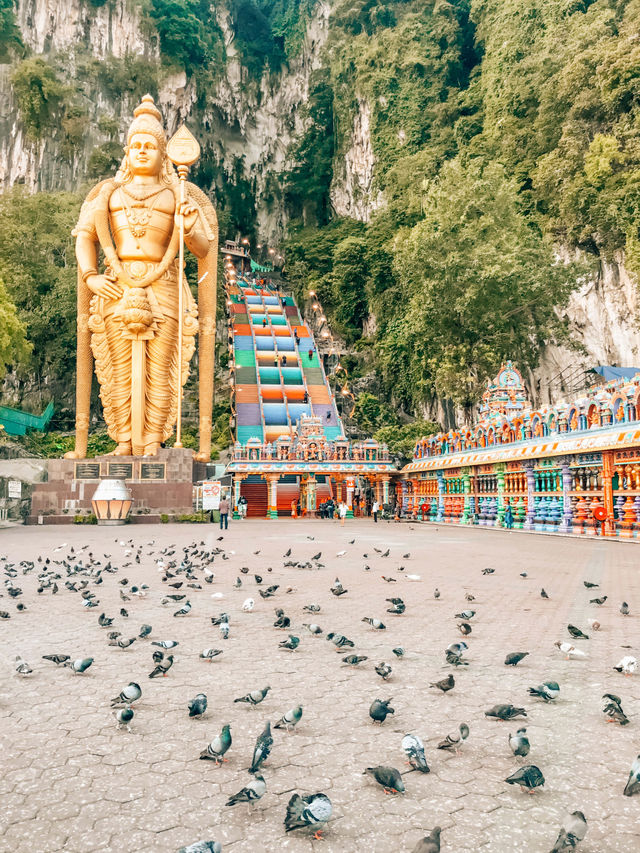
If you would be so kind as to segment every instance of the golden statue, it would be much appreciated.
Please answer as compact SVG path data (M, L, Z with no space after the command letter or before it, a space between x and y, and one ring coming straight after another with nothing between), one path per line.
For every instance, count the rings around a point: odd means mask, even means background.
M185 183L186 165L178 165L180 180L170 159L160 113L149 94L135 110L121 166L115 177L98 183L86 196L75 231L78 268L78 331L75 450L67 455L77 459L86 456L88 435L93 356L108 433L117 443L116 455L154 455L179 421L182 391L189 374L189 363L195 349L195 335L199 332L199 449L196 458L204 462L210 458L215 330L218 227L215 212L207 196L193 184ZM176 163L192 164L197 157L198 145L183 127L170 154ZM198 258L198 307L181 268L183 253L182 234L188 249ZM193 142L192 155L180 161L173 151L185 151L185 137ZM100 249L104 260L104 273L99 272Z

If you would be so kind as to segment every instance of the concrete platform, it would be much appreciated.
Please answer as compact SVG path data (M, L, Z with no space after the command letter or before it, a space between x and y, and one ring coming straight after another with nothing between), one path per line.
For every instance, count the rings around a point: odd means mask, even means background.
M549 853L565 812L584 810L589 828L579 853L630 853L640 845L640 797L621 796L633 760L640 750L640 673L626 679L611 669L625 653L640 657L640 574L635 550L604 541L525 536L506 532L354 520L341 527L338 521L233 521L220 544L218 527L206 525L0 529L0 551L13 563L43 555L58 560L72 546L120 568L95 589L101 607L87 610L62 581L57 595L37 594L34 572L13 581L25 591L17 600L9 598L2 583L0 605L12 618L1 622L0 749L4 768L0 778L0 851L172 851L201 839L217 839L226 853L321 850L330 853L399 853L410 850L436 823L442 826L442 853ZM223 545L230 559L214 558L215 583L186 591L194 608L185 619L171 615L179 607L160 604L168 590L155 563L160 550L174 544L178 561L183 546L204 540L210 548ZM268 718L272 723L299 702L305 710L296 734L275 731L271 758L263 770L268 792L250 816L244 806L225 808L226 799L244 786L255 740ZM327 792L335 809L324 843L312 842L307 832L284 833L283 817L292 792ZM405 774L406 795L388 797L362 770L382 763L406 771L400 740L409 731L422 737L431 774ZM178 639L174 666L166 678L148 680L153 665L149 640L139 640L126 650L110 647L96 617L104 610L124 637L135 636L144 622L153 625L152 639ZM529 796L503 781L519 764L508 749L508 734L526 724L531 743L529 760L545 774L546 787ZM455 670L456 687L446 695L427 686L452 671L444 662L444 647L460 639L455 614L466 607L475 610L467 655L471 665ZM344 667L332 644L300 627L310 621L348 636L369 659L356 670ZM130 734L116 729L109 701L132 679L143 687ZM234 742L221 769L197 757L225 723L230 723ZM569 621L592 636L579 644L587 659L566 661L552 643L567 639ZM605 692L619 694L631 724L624 728L605 723L600 696ZM41 658L51 652L96 658L86 675L75 675ZM294 654L277 648L288 633L273 628L274 608L283 607L302 643ZM486 719L484 711L497 702L525 706L529 718L506 723ZM458 755L436 750L437 743L464 721L472 732ZM555 704L528 697L527 688L551 678L562 688ZM396 713L379 727L367 715L372 700L390 697ZM208 695L209 709L203 720L189 720L186 704L200 690ZM320 570L282 568L287 548L302 562L322 551ZM146 598L121 602L119 580L151 586ZM256 710L233 699L269 683L272 692ZM223 641L209 618L224 610L231 615L230 639ZM252 574L280 586L274 598L262 600ZM28 679L14 675L12 663L18 653L35 669ZM385 613L389 596L402 596L407 608L402 617ZM531 653L516 669L503 666L505 653L524 650ZM210 646L225 649L211 664L198 658L199 650ZM387 684L374 672L374 664L384 660L394 668ZM387 630L377 632L360 620L367 615L383 619ZM349 591L338 599L329 592L336 575ZM588 603L590 597L609 595L603 608ZM625 618L618 611L622 599L628 601L632 615ZM248 595L256 600L252 613L240 610ZM597 633L586 627L590 615L602 622ZM314 601L322 612L310 615L301 608ZM400 661L390 651L399 644L407 650ZM244 581L240 592L231 588L238 574ZM595 590L584 589L584 579L601 585ZM134 562L137 545L142 546L140 565ZM551 600L539 598L543 586Z

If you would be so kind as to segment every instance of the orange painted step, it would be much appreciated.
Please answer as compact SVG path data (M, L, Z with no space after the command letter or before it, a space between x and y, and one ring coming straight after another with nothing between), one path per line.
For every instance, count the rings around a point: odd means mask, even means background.
M261 388L262 396L263 400L268 401L283 401L283 393L281 388L276 386L266 386L266 385Z
M307 385L309 396L312 403L325 404L330 404L330 395L325 385Z
M235 395L236 403L259 403L259 398L257 385L237 385L235 391Z

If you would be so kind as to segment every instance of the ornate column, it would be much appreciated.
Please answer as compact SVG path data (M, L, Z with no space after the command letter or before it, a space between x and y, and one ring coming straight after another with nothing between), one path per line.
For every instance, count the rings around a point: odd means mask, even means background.
M602 451L602 471L603 493L603 499L606 516L604 523L604 536L615 536L616 532L613 497L613 486L612 482L613 476L613 451Z
M279 474L268 474L266 476L267 484L268 500L267 519L277 519L277 486L279 478Z
M444 521L445 501L445 483L443 471L437 471L438 489L438 509L436 519L436 521Z
M353 509L353 495L355 487L355 479L351 476L346 478L346 490L347 518L354 518Z
M308 478L307 484L306 499L307 517L315 518L316 508L316 488L317 484L315 479L315 475L310 474Z
M470 524L470 496L471 486L469 470L464 468L462 478L464 496L463 503L463 512L461 520L461 524Z
M504 465L499 463L496 467L497 493L497 510L496 527L504 527L505 503L504 495L505 487L505 478Z
M238 474L234 474L234 495L233 518L236 520L240 518L238 507L238 503L241 496L241 483L245 476Z
M562 533L567 533L572 531L572 507L570 494L572 483L571 471L569 465L569 458L562 459L561 467L563 502L563 517L558 529Z
M527 483L527 508L525 521L522 529L532 530L534 526L535 505L534 504L535 483L534 470L534 462L526 462L524 466L525 468Z

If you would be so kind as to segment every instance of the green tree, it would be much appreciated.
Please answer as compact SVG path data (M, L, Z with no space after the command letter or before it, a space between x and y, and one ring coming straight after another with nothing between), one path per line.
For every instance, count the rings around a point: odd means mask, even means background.
M0 366L4 372L8 365L15 365L27 358L31 348L26 339L26 330L25 326L18 317L17 310L8 293L2 278L0 278Z
M22 54L24 47L21 34L16 22L14 10L14 4L13 0L0 0L0 63L8 63L14 55Z
M19 319L25 325L27 338L34 349L29 357L22 351L16 361L19 372L39 381L46 380L53 385L54 394L59 399L69 394L69 377L74 375L76 328L76 264L71 231L77 219L81 198L71 193L45 193L30 195L19 188L0 195L0 272L10 297L16 305Z
M68 92L66 87L58 78L52 66L41 57L31 57L21 62L12 74L12 84L17 99L21 117L27 134L33 139L40 139L47 131L54 127L61 117Z
M202 17L201 4L196 0L151 0L149 15L159 34L161 51L167 58L175 61L181 65L190 73L196 68L204 63L207 57L207 36Z
M468 408L478 399L482 386L505 358L514 358L522 364L534 364L542 345L567 338L566 330L556 314L579 279L578 268L558 262L551 247L521 211L514 181L506 177L503 167L495 163L484 165L478 158L465 163L458 157L444 166L438 179L432 182L423 200L424 218L412 228L401 231L395 244L395 273L403 285L405 302L395 324L389 328L381 349L387 380L392 385L401 374L406 373L415 403L429 390Z
M332 293L335 306L334 316L339 327L350 343L362 333L362 325L368 314L365 290L368 272L362 243L356 236L350 236L338 243L333 250Z

